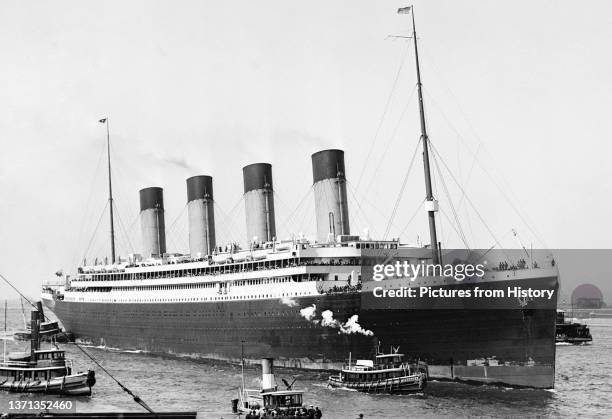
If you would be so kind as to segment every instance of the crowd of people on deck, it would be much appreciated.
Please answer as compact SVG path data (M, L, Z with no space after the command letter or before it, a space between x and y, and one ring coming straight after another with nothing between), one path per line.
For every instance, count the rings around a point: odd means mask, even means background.
M284 409L277 408L273 409L267 408L256 410L252 410L246 415L245 419L261 419L265 418L286 419L320 419L323 415L321 410L317 407L310 405L309 408L303 407Z
M328 295L338 293L354 292L357 291L361 290L363 284L359 283L355 285L335 286L334 286L326 291L327 296Z
M527 269L529 266L526 260L522 258L518 260L516 264L510 264L506 261L500 262L497 268L494 268L495 270L504 271L508 270ZM533 265L534 268L538 268L538 264L534 260ZM554 267L554 261L550 264Z

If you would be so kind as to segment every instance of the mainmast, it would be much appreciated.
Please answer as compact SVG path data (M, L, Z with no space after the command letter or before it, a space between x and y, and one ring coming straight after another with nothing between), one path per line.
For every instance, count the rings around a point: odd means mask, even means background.
M414 46L416 66L418 96L419 104L421 134L421 138L423 146L423 156L426 192L426 208L428 215L430 238L432 253L432 260L433 264L438 264L440 260L439 250L435 222L435 214L438 210L438 202L433 198L429 156L429 141L427 133L426 126L420 69L418 53L417 39L414 14L413 6L410 6L398 9L398 14L406 14L412 12L413 31L412 35Z
M113 207L113 203L111 169L110 146L109 123L108 117L99 120L100 123L104 123L106 125L107 137L107 147L108 169L108 175L109 197L110 219L111 245L111 263L114 264L116 259L115 252L114 222Z

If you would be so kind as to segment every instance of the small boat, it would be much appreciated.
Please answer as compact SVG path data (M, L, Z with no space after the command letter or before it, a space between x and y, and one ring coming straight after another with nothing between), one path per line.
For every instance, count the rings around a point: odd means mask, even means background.
M557 310L556 332L555 343L584 344L592 343L592 336L587 325L576 322L568 321L565 318L565 312L562 310Z
M35 310L32 314L32 336L30 352L18 352L7 354L6 345L3 352L4 361L0 362L0 390L23 393L36 393L77 396L86 395L91 395L91 389L96 382L94 371L90 370L86 372L72 373L72 362L65 359L65 352L56 347L49 349L40 349L40 326L43 315L41 311ZM48 409L37 411L10 413L0 412L0 419L29 418L33 417L53 419L60 418L72 418L103 419L111 418L136 419L161 418L184 419L196 419L198 412L188 411L181 411L159 412L154 411L141 399L124 386L120 384L123 390L129 393L135 402L145 408L149 412L58 412ZM7 336L5 323L5 332L3 338ZM6 317L6 301L5 303L5 319ZM95 362L94 358L89 357Z
M37 308L41 321L39 325L39 339L45 341L50 341L62 334L58 321L49 320L44 322L45 318L42 303L37 301ZM16 331L13 335L16 340L32 340L32 335L31 322L26 323L26 331Z
M32 335L30 351L10 354L4 354L4 361L0 363L0 390L23 393L38 393L68 395L91 395L91 389L95 383L95 372L91 370L86 372L72 373L72 361L65 359L65 352L56 347L49 349L41 349L39 331L40 319L38 311L32 311Z
M50 340L51 336L54 336L61 333L61 330L57 321L49 321L47 322L43 322L40 324L39 337L42 340ZM31 340L32 334L31 327L30 327L24 331L16 331L13 335L15 339L20 340Z
M428 371L426 363L418 361L414 363L405 362L403 354L398 353L399 348L393 349L389 354L380 353L376 355L374 360L358 360L353 364L349 353L349 363L343 367L340 374L330 376L328 382L329 386L337 388L346 388L364 392L383 393L400 393L419 392L424 390L427 383Z
M303 396L304 392L300 390L294 390L293 386L297 378L295 375L291 383L282 378L282 380L287 389L279 389L275 381L273 370L273 358L264 358L262 361L262 384L261 389L246 389L244 383L244 368L243 366L242 380L243 382L239 392L239 398L232 400L232 413L237 414L256 415L253 417L268 417L272 415L277 418L313 417L318 419L322 416L322 412L317 405L316 409L313 405L307 406L303 403Z

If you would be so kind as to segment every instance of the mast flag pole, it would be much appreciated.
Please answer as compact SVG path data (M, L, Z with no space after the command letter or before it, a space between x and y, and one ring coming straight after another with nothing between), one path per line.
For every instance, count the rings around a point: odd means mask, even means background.
M422 86L418 53L417 39L415 22L413 6L398 9L398 14L406 14L411 13L413 26L412 36L414 45L416 68L420 118L421 136L423 147L423 157L425 178L426 194L426 209L428 213L428 217L430 234L430 246L432 250L432 261L434 265L440 263L440 251L438 245L435 220L435 214L438 210L438 202L433 198L429 156L429 141L426 128L426 124L422 91Z
M107 137L107 146L108 168L108 174L109 196L110 220L111 246L111 264L114 264L116 260L115 249L114 219L113 212L113 199L112 190L111 169L110 146L109 121L110 118L106 117L99 120L99 122L106 125Z

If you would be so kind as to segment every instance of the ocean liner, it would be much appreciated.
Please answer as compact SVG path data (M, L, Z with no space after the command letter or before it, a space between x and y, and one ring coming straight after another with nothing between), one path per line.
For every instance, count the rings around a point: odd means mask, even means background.
M431 378L542 388L554 387L556 295L544 305L532 299L511 297L496 300L451 298L375 298L374 289L405 289L416 287L450 290L527 288L558 290L558 273L554 263L500 263L498 267L485 269L484 275L459 281L442 276L390 277L378 282L373 279L373 265L401 262L438 264L451 257L439 247L436 232L437 201L433 197L418 57L417 41L413 18L412 36L416 61L426 194L426 211L429 222L431 245L414 247L392 240L377 240L350 234L344 154L341 150L324 150L311 155L317 238L296 237L279 241L276 234L272 166L262 162L243 167L245 213L248 244L244 249L238 245L218 246L215 235L213 183L211 176L195 176L186 180L190 255L166 252L163 192L158 186L140 190L140 217L143 251L124 258L115 256L109 152L109 189L111 233L111 263L79 266L78 273L60 285L43 284L43 302L59 318L66 330L81 340L112 347L241 362L243 346L245 361L255 363L264 358L274 357L278 366L308 369L340 370L349 351L356 358L374 357L379 342L400 346L405 355L427 362Z

